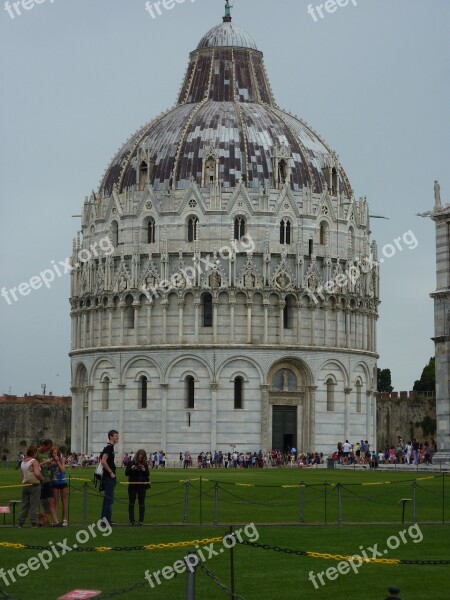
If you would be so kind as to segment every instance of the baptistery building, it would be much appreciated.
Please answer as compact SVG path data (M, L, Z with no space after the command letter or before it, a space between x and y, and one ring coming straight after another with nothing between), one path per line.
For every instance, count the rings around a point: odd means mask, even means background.
M251 36L233 23L227 1L226 16L202 38L191 55L175 106L152 120L131 136L110 162L98 188L83 204L82 229L73 244L71 295L72 343L72 448L77 451L100 451L110 428L120 432L119 451L163 449L171 456L183 450L264 451L295 446L298 450L331 452L338 440L375 439L376 337L379 279L375 242L370 241L368 202L356 197L338 156L309 124L277 106L261 53Z

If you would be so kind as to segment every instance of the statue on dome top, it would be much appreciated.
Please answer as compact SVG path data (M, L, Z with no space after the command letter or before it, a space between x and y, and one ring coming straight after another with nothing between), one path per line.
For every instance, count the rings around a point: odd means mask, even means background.
M435 209L442 206L441 202L440 189L440 185L438 181L439 180L435 180L434 185Z

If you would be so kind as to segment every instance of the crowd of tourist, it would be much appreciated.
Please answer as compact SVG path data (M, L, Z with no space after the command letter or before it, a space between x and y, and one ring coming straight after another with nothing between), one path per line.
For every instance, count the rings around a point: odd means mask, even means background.
M338 441L337 448L331 458L340 464L349 465L359 464L363 465L367 465L371 468L375 468L382 464L412 464L417 465L422 464L431 465L433 456L436 451L436 444L434 440L419 443L415 438L411 441L405 443L401 437L398 437L395 444L385 447L384 451L371 450L370 443L366 439L351 445L347 439L344 443Z
M171 460L170 465L185 468L255 468L296 466L301 467L313 466L324 462L323 453L314 452L306 453L289 450L282 452L276 449L266 453L260 452L244 452L232 451L228 452L218 451L203 451L193 456L190 451L181 452ZM97 465L99 461L99 455L91 454L72 453L66 459L68 465L73 468L80 467L84 468ZM148 453L147 463L150 469L165 468L169 463L169 457L163 450ZM127 452L122 455L121 466L125 469L135 458L135 452Z
M189 451L179 454L179 461L183 468L188 468L194 466L198 468L258 468L296 466L300 467L316 465L323 462L323 454L315 453L298 453L296 449L288 450L284 452L276 449L266 453L260 452L239 452L235 450L228 452L217 451L213 452L208 451L199 453L194 462Z

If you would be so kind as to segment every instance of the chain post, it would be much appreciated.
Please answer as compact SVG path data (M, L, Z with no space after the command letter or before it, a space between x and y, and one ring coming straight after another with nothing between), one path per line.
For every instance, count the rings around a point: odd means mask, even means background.
M187 568L186 571L187 575L186 582L186 600L195 600L195 570L199 563L199 560L194 550L190 550L185 559L186 564Z
M199 510L200 514L199 515L200 525L202 525L203 518L202 503L202 477L200 474L200 485L199 504Z
M342 527L342 498L341 494L342 484L338 482L337 486L338 492L338 525Z
M395 586L392 586L388 588L388 590L390 594L388 598L385 599L387 600L401 600L398 595L398 594L400 591L400 589L399 588Z
M188 523L188 516L189 500L190 482L188 479L185 483L184 507L184 512L183 523L186 524Z
M303 481L301 481L300 484L300 522L304 523L304 490L305 486Z
M231 578L230 585L231 592L234 596L235 590L235 584L234 563L234 546L230 548L230 580ZM233 536L233 525L231 525L230 528L230 536Z
M87 526L87 522L88 502L88 484L85 482L83 485L83 526Z
M219 501L219 485L216 481L214 488L214 525L217 526L218 524Z

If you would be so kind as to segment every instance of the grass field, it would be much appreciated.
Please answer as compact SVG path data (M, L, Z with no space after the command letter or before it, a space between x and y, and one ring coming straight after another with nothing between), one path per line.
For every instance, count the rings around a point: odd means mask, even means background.
M116 596L126 598L152 598L176 600L185 598L186 574L180 574L168 580L159 575L161 583L153 588L144 579L145 570L151 573L172 565L200 540L219 538L229 532L229 524L241 524L243 539L270 546L279 546L278 551L238 543L233 551L236 593L247 600L311 598L341 600L361 597L367 600L384 600L389 585L398 585L402 600L449 599L450 564L359 564L359 559L349 562L343 559L314 557L282 552L283 548L347 557L356 554L372 556L375 546L385 559L419 560L450 560L450 478L438 474L278 469L250 470L171 470L151 472L152 488L147 494L145 528L132 528L127 525L126 485L117 485L113 516L118 525L107 531L97 528L102 498L92 485L92 470L71 470L70 527L65 529L0 528L0 542L39 547L26 549L0 546L0 569L15 569L50 546L67 539L59 549L77 544L80 549L106 547L119 549L104 551L73 551L51 561L47 570L41 565L8 585L0 577L0 589L11 597L27 600L52 600L75 588L102 589L102 597L139 583L144 585ZM204 565L226 585L230 585L230 550L217 540L211 550L201 548L209 543L197 544L205 557ZM196 598L208 600L231 597L200 569L196 570ZM17 484L18 472L11 468L0 472L0 506L20 497L20 488L2 487ZM412 525L412 501L407 504L403 526L400 499L415 496L416 526ZM187 546L142 550L131 547L190 541ZM119 481L124 482L123 472L119 470ZM6 516L6 524L11 524L11 515Z

